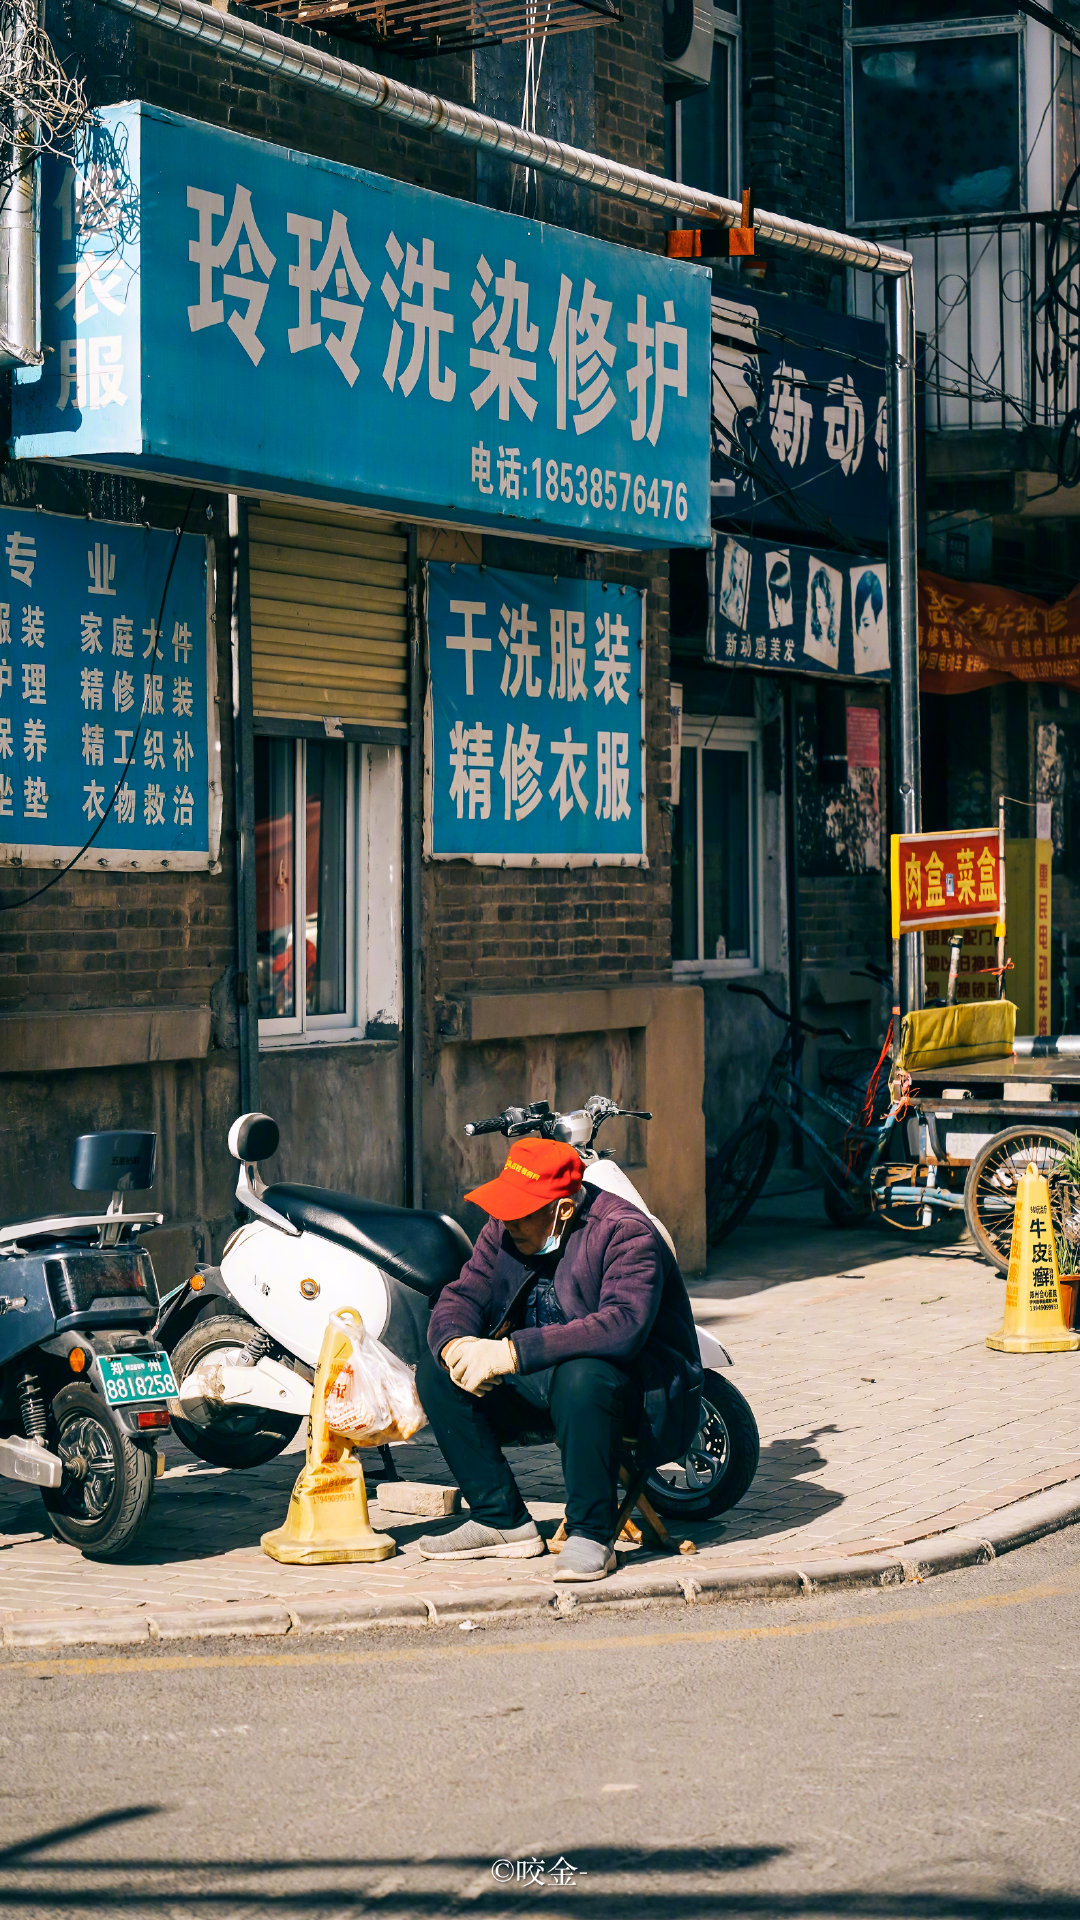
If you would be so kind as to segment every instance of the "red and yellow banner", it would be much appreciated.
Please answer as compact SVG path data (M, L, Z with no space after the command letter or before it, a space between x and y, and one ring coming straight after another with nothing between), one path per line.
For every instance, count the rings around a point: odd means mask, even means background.
M892 936L934 927L954 929L982 925L1000 926L1002 911L999 864L999 842L997 829L965 830L891 837Z
M949 694L968 692L1012 678L1080 687L1080 588L1055 604L1003 588L952 580L931 573L919 572L919 678L922 691Z

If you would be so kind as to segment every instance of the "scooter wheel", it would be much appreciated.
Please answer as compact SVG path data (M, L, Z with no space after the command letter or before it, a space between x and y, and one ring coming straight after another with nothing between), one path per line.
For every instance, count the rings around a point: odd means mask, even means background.
M120 1555L129 1546L146 1518L154 1483L154 1460L151 1451L137 1447L118 1425L97 1393L86 1383L73 1383L56 1394L49 1411L50 1443L65 1465L60 1488L41 1491L54 1534L89 1558L108 1559Z
M204 1400L205 1417L198 1420L183 1417L175 1400L169 1404L173 1431L189 1450L211 1465L233 1469L245 1469L264 1464L280 1454L299 1431L300 1417L276 1414L267 1408L222 1408ZM169 1354L177 1381L180 1386L195 1367L213 1353L225 1360L245 1347L256 1330L254 1323L238 1314L212 1314L199 1319Z
M645 1494L660 1514L687 1520L714 1517L730 1509L743 1497L756 1475L760 1446L757 1424L748 1402L735 1386L720 1373L706 1369L702 1399L701 1419L697 1435L682 1460L656 1468L646 1483Z

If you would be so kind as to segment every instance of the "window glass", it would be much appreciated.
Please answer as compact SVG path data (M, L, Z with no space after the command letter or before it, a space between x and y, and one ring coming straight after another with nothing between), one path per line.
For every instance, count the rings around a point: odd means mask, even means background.
M926 22L951 23L968 18L986 19L1015 12L1017 8L990 4L990 0L852 0L851 25L854 29L912 25Z
M711 85L685 95L679 104L681 119L681 167L679 178L691 187L725 196L729 195L729 110L731 49L726 41L717 38L714 42Z
M306 1004L308 1014L344 1013L347 1009L346 966L347 962L346 883L347 827L347 745L343 742L310 740L306 744L306 842L305 887Z
M974 34L942 39L898 39L890 43L855 43L851 48L855 220L866 222L952 216L959 220L984 212L1018 210L1020 203L1019 149L1020 129L1019 36Z
M706 749L701 754L701 820L703 919L703 959L750 960L751 956L751 908L750 875L751 832L749 775L751 758L747 752Z
M697 783L698 753L696 749L683 749L681 753L680 802L675 810L672 853L672 885L673 919L672 956L674 960L698 960L697 872Z
M255 824L258 1012L260 1018L292 1017L295 1012L293 956L295 909L295 858L294 837L295 777L295 743L289 740L258 737L255 741Z

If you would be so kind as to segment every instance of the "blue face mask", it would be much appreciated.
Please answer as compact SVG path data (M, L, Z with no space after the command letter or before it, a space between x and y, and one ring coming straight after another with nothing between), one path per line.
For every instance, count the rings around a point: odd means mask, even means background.
M556 1214L555 1230L548 1237L537 1251L536 1257L542 1257L556 1251L560 1246L566 1222L560 1222Z

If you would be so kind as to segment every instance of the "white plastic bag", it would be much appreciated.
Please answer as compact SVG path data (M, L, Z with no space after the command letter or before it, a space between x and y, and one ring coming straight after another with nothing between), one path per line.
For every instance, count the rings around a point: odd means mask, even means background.
M357 1445L375 1446L409 1439L427 1420L415 1388L414 1371L364 1328L359 1316L350 1312L349 1317L331 1316L330 1324L350 1342L350 1357L339 1370L327 1395L326 1416L329 1427Z

